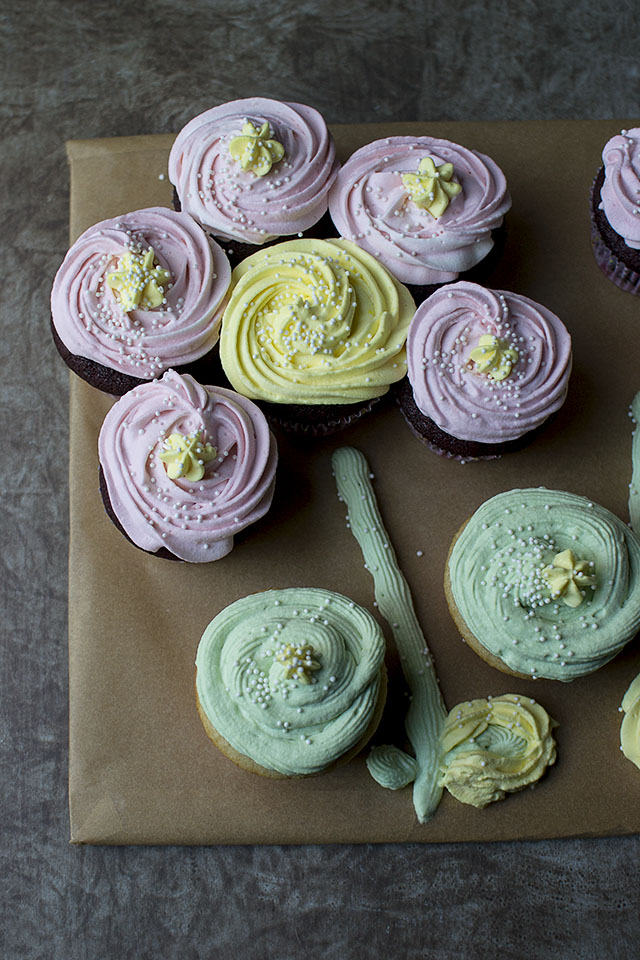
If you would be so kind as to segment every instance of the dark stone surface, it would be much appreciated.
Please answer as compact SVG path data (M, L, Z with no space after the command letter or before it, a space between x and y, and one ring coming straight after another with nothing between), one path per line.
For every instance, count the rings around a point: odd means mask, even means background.
M176 131L192 116L216 102L254 94L312 103L332 122L630 116L638 109L637 5L631 0L490 2L477 0L455 5L415 0L317 3L191 1L5 0L0 13L0 117L3 134L1 355L3 375L2 539L3 629L0 649L2 809L0 955L7 960L85 960L223 957L334 958L362 957L457 958L514 957L592 960L637 958L640 938L640 837L483 845L208 848L77 848L68 846L66 588L67 524L67 372L50 338L48 301L52 278L67 248L68 186L64 139Z

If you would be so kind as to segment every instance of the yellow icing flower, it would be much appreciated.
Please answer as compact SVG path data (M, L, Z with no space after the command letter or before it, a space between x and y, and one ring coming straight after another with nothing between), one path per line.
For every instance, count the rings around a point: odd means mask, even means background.
M183 477L191 482L199 481L204 475L205 469L204 464L215 458L218 450L209 443L204 443L200 433L196 432L186 436L180 433L173 433L166 439L164 449L157 455L166 464L167 473L170 479L177 479Z
M622 721L620 732L621 749L625 757L633 763L640 769L640 673L632 682L624 695L620 709L625 715Z
M422 209L426 209L436 220L446 211L451 199L461 192L462 188L460 184L451 180L454 170L452 163L445 163L437 167L431 157L426 157L421 160L416 174L402 174L402 180L414 204Z
M584 599L582 591L586 587L596 585L596 578L592 573L593 565L588 561L575 559L572 550L568 549L555 556L551 564L542 570L542 575L547 582L553 597L562 597L563 602L570 607L574 608L580 605Z
M310 674L320 668L320 664L314 659L314 648L309 644L301 645L288 644L276 653L276 659L285 666L285 678L296 680L306 685L314 682Z
M486 372L494 381L502 381L508 377L519 358L519 353L509 342L486 333L479 338L478 346L470 351L469 358L476 366L477 372L482 373Z
M117 292L122 309L126 312L136 309L149 310L162 304L164 297L164 284L169 282L171 278L170 272L155 264L154 249L150 246L146 252L127 250L120 256L117 269L107 273L106 280L108 287Z
M240 163L243 170L251 170L255 175L260 177L266 175L274 164L283 159L285 151L283 145L274 139L270 139L271 133L269 124L266 120L260 128L255 127L251 121L247 120L242 127L242 134L232 139L229 145L229 152L233 159Z

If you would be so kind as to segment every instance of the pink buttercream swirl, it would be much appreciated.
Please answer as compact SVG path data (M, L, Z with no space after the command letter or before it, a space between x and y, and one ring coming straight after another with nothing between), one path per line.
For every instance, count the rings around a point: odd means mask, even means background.
M157 378L165 369L189 363L208 353L217 341L231 276L230 265L224 252L189 215L157 206L132 212L96 224L83 233L71 247L55 277L51 298L52 321L60 338L71 352L141 379ZM161 305L149 310L135 309L125 313L116 294L106 283L106 275L117 269L120 257L133 246L145 251L152 246L157 264L171 273Z
M565 401L572 362L571 338L563 323L549 310L524 296L504 291L486 289L476 284L463 281L438 289L419 307L410 326L407 342L408 374L417 407L448 434L463 440L498 443L515 439L538 426ZM507 377L499 382L486 372L480 373L470 356L482 335L491 335L517 351L518 357Z
M229 102L213 108L192 119L179 133L171 150L169 161L169 178L176 188L182 208L191 214L207 229L220 238L262 244L277 237L291 235L306 230L319 220L328 208L327 195L339 168L334 143L320 114L309 106L260 98L253 98ZM248 119L256 128L268 121L272 139L282 144L285 156L262 177L249 170L244 171L229 153L229 143L241 134L243 125Z
M450 282L484 258L493 246L491 231L499 227L511 204L504 175L496 163L487 156L445 140L426 137L392 137L373 142L357 150L340 170L329 197L329 206L332 219L343 237L350 239L375 256L402 282L414 284L432 284ZM444 213L437 219L413 202L402 180L403 174L415 174L421 160L430 156L438 167L446 162L454 164L453 181L462 185L462 191L452 199Z
M261 411L249 400L225 388L199 385L192 377L170 370L160 380L145 384L127 393L109 410L99 434L99 456L113 510L128 536L141 548L152 553L163 547L185 561L198 562L220 559L232 550L234 535L264 515L270 507L274 491L277 456L276 442ZM173 433L196 434L216 448L217 456L206 464L202 480L170 479L160 455L166 439Z
M604 149L602 155L605 168L605 179L601 191L601 207L612 228L631 249L640 249L640 127L622 131L609 140Z

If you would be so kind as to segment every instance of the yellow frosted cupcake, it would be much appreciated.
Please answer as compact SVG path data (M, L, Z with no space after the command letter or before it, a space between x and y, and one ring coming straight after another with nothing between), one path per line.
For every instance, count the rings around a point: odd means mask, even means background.
M233 270L231 294L223 319L219 353L225 373L236 392L257 401L271 420L292 431L323 435L338 430L366 412L406 373L405 340L416 305L406 288L372 257L347 240L300 240L278 244L253 254Z

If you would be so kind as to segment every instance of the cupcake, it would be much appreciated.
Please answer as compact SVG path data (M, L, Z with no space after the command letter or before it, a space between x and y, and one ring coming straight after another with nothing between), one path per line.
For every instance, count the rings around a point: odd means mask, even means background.
M329 196L330 215L342 236L355 242L374 256L402 282L409 285L418 302L437 285L453 281L485 259L494 246L493 232L499 229L511 203L504 175L496 163L487 156L443 139L401 136L377 140L357 150L340 170Z
M640 294L640 128L633 128L611 138L605 146L602 154L603 164L596 176L591 189L591 237L596 262L605 275L621 289L634 294Z
M321 588L292 588L262 592L239 599L221 611L206 628L199 645L196 660L197 708L208 736L222 753L246 771L277 779L302 777L318 774L355 756L371 737L379 721L386 695L385 642L380 626L367 611L345 597Z
M569 681L595 671L612 659L640 629L640 541L624 522L604 508L572 493L538 488L506 491L483 503L457 533L450 550L445 572L445 590L450 612L464 640L487 662L503 672L522 677Z
M264 244L285 236L300 235L315 227L327 212L327 196L339 167L332 138L321 115L310 106L261 98L250 98L226 103L208 110L191 120L178 134L169 156L169 177L175 189L174 203L195 217L203 227L223 243L234 264ZM329 216L316 231L318 236L332 233Z
M408 292L375 259L347 240L300 240L284 242L255 253L234 269L230 299L224 314L219 351L224 371L236 391L259 402L269 419L290 431L315 435L336 432L369 410L406 371L404 340L416 306Z
M115 403L104 420L99 437L100 483L106 511L125 537L142 550L165 558L196 562L216 561L231 552L236 534L265 515L270 506L274 490L277 455L276 443L261 412L252 402L222 387L200 385L191 377L168 370L161 379L135 388Z
M160 376L167 368L197 374L196 361L210 354L217 341L231 275L228 258L189 215L158 207L135 211L91 226L73 243L55 277L51 298L52 328L55 344L68 366L89 384L117 397L136 386Z
M438 289L418 308L410 326L407 341L408 378L399 385L397 399L406 420L415 435L435 452L463 460L495 457L526 444L545 420L565 402L572 362L570 335L561 321L551 311L526 297L505 291L494 291L463 281Z

